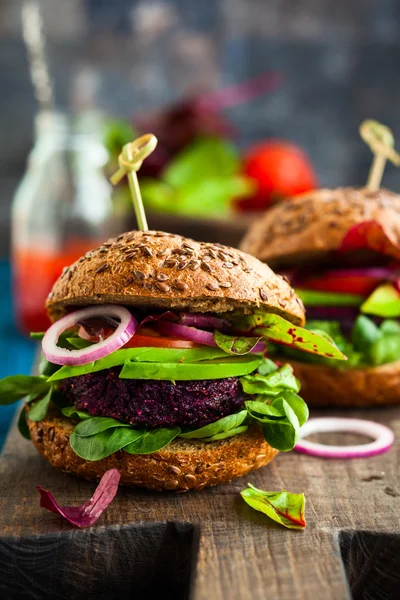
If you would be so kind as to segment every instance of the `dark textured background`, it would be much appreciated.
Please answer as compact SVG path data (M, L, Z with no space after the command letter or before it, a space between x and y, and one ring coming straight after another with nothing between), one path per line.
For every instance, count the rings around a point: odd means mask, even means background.
M359 122L366 117L374 117L390 125L400 141L400 2L393 0L234 0L42 0L52 71L55 77L58 104L77 109L93 104L116 114L126 115L175 100L192 89L211 90L272 69L282 71L286 82L279 91L227 111L239 128L241 143L269 135L289 138L302 144L312 156L322 185L362 184L365 180L370 160L369 152L359 139L357 129ZM0 0L0 216L3 253L6 247L10 203L32 141L32 122L35 106L20 29L21 0ZM400 191L400 173L390 166L385 176L385 185Z

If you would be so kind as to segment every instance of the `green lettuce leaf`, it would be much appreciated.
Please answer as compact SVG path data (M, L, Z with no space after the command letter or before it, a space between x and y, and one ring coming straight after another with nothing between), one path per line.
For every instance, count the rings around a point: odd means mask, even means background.
M145 205L153 210L172 213L178 213L190 216L199 215L203 217L221 216L229 214L231 199L248 196L254 192L254 182L241 173L241 167L238 151L229 141L214 137L204 137L195 140L174 158L163 172L161 180L145 179L141 180L141 192Z
M28 395L39 395L48 392L51 386L46 380L46 377L40 376L15 375L6 377L0 380L0 405L8 405L18 401Z
M294 325L278 315L269 313L256 313L252 315L248 315L239 318L235 324L236 328L252 335L263 337L276 343L286 345L303 351L309 353L340 360L346 360L346 358L333 342L314 333L306 329Z
M207 438L211 438L222 433L226 434L230 433L231 434L224 437L229 437L237 434L232 432L243 425L247 418L247 410L242 410L240 412L224 417L213 423L207 425L200 428L180 433L179 437L186 439L201 439L204 441L212 441L211 439L207 440Z
M400 317L400 293L394 288L392 284L388 283L376 288L369 298L363 303L360 309L362 313L369 314L385 318L391 318Z
M305 499L304 494L296 494L285 491L277 492L267 492L257 488L248 483L248 488L242 491L241 495L247 504L256 510L266 514L269 518L286 527L292 529L302 529L306 526L305 515Z
M257 368L261 361L261 357L254 355L244 357L217 359L214 361L204 361L197 363L142 363L131 361L125 363L120 373L119 377L125 379L144 379L178 381L189 380L204 380L219 379L231 377L237 377L251 373Z
M226 353L219 348L205 347L196 349L150 348L135 348L118 350L111 354L94 362L85 365L73 366L63 366L50 377L48 381L55 381L67 378L91 373L123 365L128 361L156 363L196 363L205 360L209 360L226 357Z

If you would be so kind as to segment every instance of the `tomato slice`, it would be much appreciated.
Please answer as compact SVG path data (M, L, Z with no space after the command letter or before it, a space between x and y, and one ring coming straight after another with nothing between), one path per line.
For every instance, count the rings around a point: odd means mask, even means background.
M124 346L124 348L151 347L164 348L168 348L191 349L205 347L195 342L185 340L181 340L173 338L169 338L158 336L150 336L135 334Z
M302 284L301 287L305 289L332 292L355 294L365 296L369 296L379 284L381 280L368 276L351 276L349 277L323 277L305 280Z

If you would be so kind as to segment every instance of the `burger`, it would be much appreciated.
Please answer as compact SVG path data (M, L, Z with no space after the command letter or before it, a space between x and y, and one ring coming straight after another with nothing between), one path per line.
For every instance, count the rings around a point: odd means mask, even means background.
M285 279L251 256L223 245L201 243L176 235L154 231L134 231L109 240L64 270L47 299L47 310L52 324L46 332L32 334L41 341L43 355L37 376L12 376L0 381L0 401L9 403L28 394L19 422L21 432L32 440L40 454L57 468L90 479L98 479L111 468L119 469L122 483L151 489L184 491L230 481L270 462L278 452L291 450L308 415L307 406L298 394L300 386L289 365L275 362L268 358L269 340L339 359L344 358L340 350L329 340L305 330L303 304Z
M400 403L400 196L383 189L376 191L352 188L339 188L334 190L324 189L312 191L275 206L251 227L242 241L241 248L269 264L287 276L307 308L307 329L329 336L348 358L346 362L328 361L320 356L301 354L291 348L276 347L275 352L280 361L283 357L289 358L302 385L302 394L307 402L314 405L336 405L347 406L393 404Z

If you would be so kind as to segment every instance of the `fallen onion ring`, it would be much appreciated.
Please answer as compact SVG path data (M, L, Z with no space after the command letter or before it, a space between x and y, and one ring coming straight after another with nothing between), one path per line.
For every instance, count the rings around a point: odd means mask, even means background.
M321 418L311 418L301 427L300 434L300 441L296 444L295 449L299 452L315 456L327 458L364 458L380 454L386 452L392 446L394 439L394 435L391 429L381 424L371 421L359 419L347 418L323 417ZM366 444L343 446L338 446L322 444L302 439L312 434L325 432L347 432L354 433L371 437L374 441Z
M102 305L100 306L94 306L75 311L69 314L57 321L48 329L43 338L42 343L42 351L46 359L50 362L60 365L82 365L90 363L106 356L119 349L127 343L133 336L137 328L138 324L136 320L126 308L115 305ZM60 335L65 331L93 317L110 317L121 320L117 328L108 338L92 345L84 349L70 350L57 346Z

